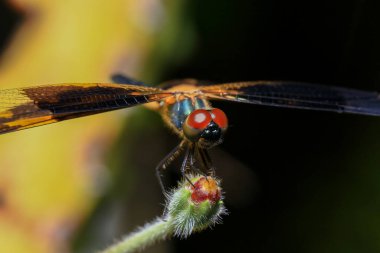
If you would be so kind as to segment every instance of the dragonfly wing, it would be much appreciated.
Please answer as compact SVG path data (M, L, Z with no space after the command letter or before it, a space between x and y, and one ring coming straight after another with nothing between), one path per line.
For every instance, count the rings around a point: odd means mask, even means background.
M158 101L174 94L155 88L121 84L100 84L96 83L88 84L74 84L61 84L21 88L4 90L0 90L0 134L56 122L60 121L129 107L150 102Z
M340 112L370 115L380 115L380 97L379 93L338 87L304 83L280 81L258 81L254 82L231 83L201 87L199 88L208 98L221 99L239 102L272 106L318 110Z
M139 81L135 79L125 75L118 73L114 73L116 74L111 75L111 77L110 77L113 83L122 84L130 84L140 86L150 86L151 88L151 85L148 85L141 81Z

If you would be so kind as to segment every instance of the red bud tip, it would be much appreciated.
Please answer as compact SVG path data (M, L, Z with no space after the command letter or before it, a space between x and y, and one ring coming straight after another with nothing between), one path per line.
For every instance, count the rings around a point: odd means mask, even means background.
M220 200L221 196L221 193L216 180L210 177L209 176L206 180L206 177L202 177L199 179L194 183L194 187L192 187L192 192L191 197L192 201L196 203L200 203L206 200L213 202L211 203L215 203Z

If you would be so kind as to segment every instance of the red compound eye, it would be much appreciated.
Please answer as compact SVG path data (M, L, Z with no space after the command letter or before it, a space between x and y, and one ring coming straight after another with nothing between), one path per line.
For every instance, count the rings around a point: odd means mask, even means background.
M206 128L211 121L212 119L210 112L206 110L202 109L196 109L198 110L194 110L188 117L187 120L187 124L191 127L197 129L202 129Z
M223 111L219 109L215 108L211 110L211 115L213 120L220 128L224 129L228 127L228 122L227 117Z

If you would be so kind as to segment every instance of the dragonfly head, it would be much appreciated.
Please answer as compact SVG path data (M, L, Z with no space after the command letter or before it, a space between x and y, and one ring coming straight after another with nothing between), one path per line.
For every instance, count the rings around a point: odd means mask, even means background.
M187 139L193 142L198 142L201 148L210 148L221 143L223 139L224 134L228 127L228 122L227 118L225 114L221 109L214 108L210 110L201 109L197 109L191 112L186 119L183 125L183 133Z

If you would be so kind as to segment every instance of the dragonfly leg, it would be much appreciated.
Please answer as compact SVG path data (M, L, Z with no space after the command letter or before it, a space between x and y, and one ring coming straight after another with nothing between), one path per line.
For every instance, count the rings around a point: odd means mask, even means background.
M194 171L200 175L207 177L207 173L204 172L204 170L198 168L195 164L197 161L196 154L196 150L198 154L199 153L198 149L199 148L195 146L197 145L193 143L192 144L190 148L190 169Z
M191 146L188 146L186 150L184 159L182 163L181 169L181 173L184 178L193 186L194 186L190 179L186 176L186 172L188 168L188 164L190 159L189 160L191 151Z
M183 140L180 144L175 147L169 154L164 157L156 167L155 169L157 178L159 182L161 188L164 193L165 193L165 189L162 178L163 178L162 171L166 169L179 155L183 150L183 148L186 143L187 142Z
M198 148L199 153L202 163L207 170L209 175L215 176L215 169L212 163L211 157L209 155L207 150L206 149Z

